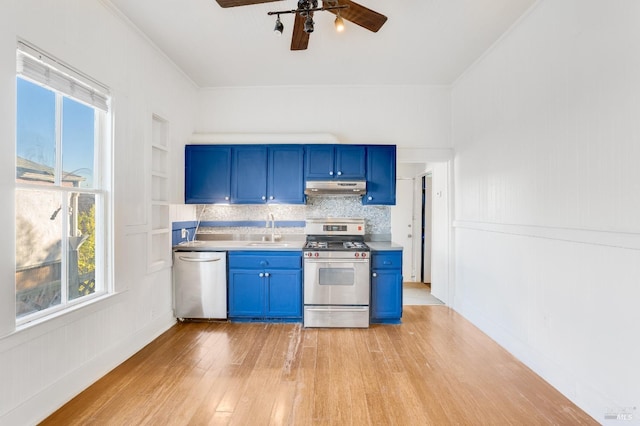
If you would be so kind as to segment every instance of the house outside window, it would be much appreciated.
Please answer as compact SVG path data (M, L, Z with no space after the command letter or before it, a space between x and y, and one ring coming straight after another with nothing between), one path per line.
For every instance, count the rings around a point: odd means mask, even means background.
M106 147L110 116L108 109L109 101L107 89L57 60L22 42L18 44L17 59L16 182L15 199L16 265L16 317L18 325L43 317L107 293L106 255L108 251L108 185L105 181L105 166L111 163Z

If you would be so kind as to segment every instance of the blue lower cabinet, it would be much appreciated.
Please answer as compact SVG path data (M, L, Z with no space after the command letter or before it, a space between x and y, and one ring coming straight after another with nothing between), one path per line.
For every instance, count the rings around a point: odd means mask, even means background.
M265 299L267 303L266 306L266 316L270 318L281 318L302 319L302 287L301 280L302 275L300 270L292 271L273 271L267 270L268 277L267 278Z
M401 266L402 256L402 251L397 252L386 252L383 254L372 253L371 296L371 303L370 310L372 323L400 324L402 315L402 270Z
M229 269L229 317L242 317L251 318L263 316L264 308L263 296L264 290L264 278L260 277L258 272L254 270Z
M233 321L264 321L297 322L302 320L302 252L229 252L229 318Z

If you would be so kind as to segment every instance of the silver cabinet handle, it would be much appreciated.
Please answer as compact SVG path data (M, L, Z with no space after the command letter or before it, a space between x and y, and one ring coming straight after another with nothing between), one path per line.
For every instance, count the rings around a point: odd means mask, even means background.
M227 202L228 201L230 197L229 196L225 196L224 198Z
M334 172L332 171L330 171L329 174L331 176L333 176Z
M262 196L261 198L262 200L266 200L266 196Z
M269 199L272 200L274 199L274 196L270 196Z
M377 277L377 273L374 272L372 275L373 277Z
M181 261L192 262L216 262L222 259L219 258L212 259L210 258L191 258L182 256L178 256Z
M259 277L262 277L260 278L264 277L264 273L259 273Z
M341 176L342 174L341 170L340 172L339 170L337 173L338 176Z
M270 277L270 273L265 273L265 275L264 273L265 277Z
M367 198L370 202L373 198L372 196L368 196Z

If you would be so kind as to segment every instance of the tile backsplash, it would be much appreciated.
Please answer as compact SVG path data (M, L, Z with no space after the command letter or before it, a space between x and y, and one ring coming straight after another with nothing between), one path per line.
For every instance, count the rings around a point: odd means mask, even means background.
M390 239L391 230L390 211L390 206L363 206L360 197L354 196L333 197L329 196L317 196L309 198L306 205L198 205L196 211L198 219L202 222L253 222L260 225L253 227L215 226L200 226L199 233L259 233L265 231L264 222L268 220L269 213L273 214L277 223L287 222L303 224L307 218L339 217L353 217L364 218L366 222L365 232L372 239ZM304 228L300 225L291 227L278 226L278 234L304 234Z

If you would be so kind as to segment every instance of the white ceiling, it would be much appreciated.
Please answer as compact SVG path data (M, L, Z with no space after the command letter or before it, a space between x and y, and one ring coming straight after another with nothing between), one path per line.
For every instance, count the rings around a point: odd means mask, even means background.
M285 28L283 36L278 37L272 32L276 18L267 15L267 11L295 9L298 0L283 0L262 4L223 9L213 0L108 0L143 32L200 87L304 85L449 85L503 34L536 0L357 0L360 4L387 16L388 20L379 32L374 33L348 22L345 32L338 34L333 27L334 14L318 11L315 15L315 28L306 51L289 51L294 15L281 15Z

